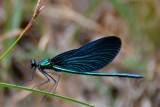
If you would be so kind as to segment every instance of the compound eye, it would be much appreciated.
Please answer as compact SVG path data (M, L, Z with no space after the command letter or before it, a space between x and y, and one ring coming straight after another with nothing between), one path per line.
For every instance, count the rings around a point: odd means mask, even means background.
M30 60L30 68L33 69L31 68L36 67L36 62L33 58L33 60Z

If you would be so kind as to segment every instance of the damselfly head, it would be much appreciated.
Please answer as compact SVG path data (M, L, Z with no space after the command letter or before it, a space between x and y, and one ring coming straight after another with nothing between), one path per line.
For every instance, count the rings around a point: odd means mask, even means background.
M35 59L31 59L33 60L30 60L30 66L31 70L32 68L36 68L37 66L37 61L36 63Z

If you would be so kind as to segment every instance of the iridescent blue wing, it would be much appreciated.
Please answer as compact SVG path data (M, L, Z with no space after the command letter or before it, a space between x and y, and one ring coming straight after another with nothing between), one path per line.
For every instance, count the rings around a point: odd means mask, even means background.
M98 70L109 64L116 56L118 53L121 47L121 42L120 38L113 36L109 37L106 37L96 40L85 45L77 49L71 50L63 53L51 59L51 62L53 62L53 69L58 70L60 70L68 72L74 71L75 72L90 72Z

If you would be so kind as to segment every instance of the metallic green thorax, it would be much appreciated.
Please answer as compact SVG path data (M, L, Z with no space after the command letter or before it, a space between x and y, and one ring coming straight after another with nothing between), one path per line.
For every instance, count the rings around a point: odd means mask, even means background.
M48 58L47 58L43 60L39 62L38 61L38 66L41 68L48 68L51 64L51 63Z

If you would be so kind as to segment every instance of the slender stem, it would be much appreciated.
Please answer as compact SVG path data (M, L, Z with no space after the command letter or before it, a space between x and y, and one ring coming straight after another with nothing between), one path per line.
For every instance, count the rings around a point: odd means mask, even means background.
M4 59L4 55L5 57L10 50L11 52L11 50L18 42L22 37L23 36L25 32L27 32L32 25L36 18L39 14L44 8L46 6L43 6L45 0L38 0L35 10L33 14L32 18L29 23L25 28L20 35L12 45L0 56L0 61L3 57Z
M13 88L23 90L29 91L41 94L49 96L53 96L58 98L70 101L78 103L89 107L94 107L94 106L87 103L82 102L74 99L63 96L56 94L54 94L52 93L39 90L37 90L25 87L15 85L11 84L7 84L7 83L0 82L0 86L5 87Z
M34 20L32 20L22 32L20 35L12 45L0 56L0 61L5 55L6 57L6 55L17 43L22 37L25 32L28 31L28 30L31 26L33 24Z

